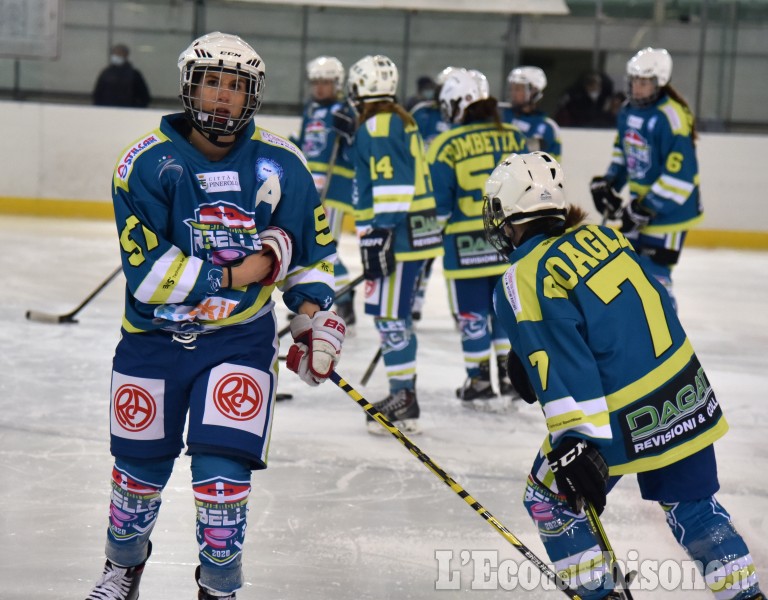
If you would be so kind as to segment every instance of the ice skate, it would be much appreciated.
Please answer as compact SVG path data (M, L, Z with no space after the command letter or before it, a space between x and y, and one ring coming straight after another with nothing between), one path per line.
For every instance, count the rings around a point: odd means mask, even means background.
M139 596L139 586L145 565L151 553L151 543L149 543L147 557L141 564L130 567L123 567L113 564L108 558L105 563L103 573L86 600L136 600Z
M374 408L381 413L396 427L404 433L416 434L420 432L418 421L420 411L415 390L402 389L379 402L373 404ZM388 430L383 427L368 414L366 420L369 433L377 435L387 434Z
M219 592L210 589L200 583L200 566L197 566L195 573L195 578L199 588L197 600L236 600L236 592Z
M490 399L495 398L496 395L492 387L490 373L490 365L489 361L482 361L479 365L480 372L476 376L468 376L462 387L456 389L456 397L464 402L466 406L477 408L485 408L483 405Z

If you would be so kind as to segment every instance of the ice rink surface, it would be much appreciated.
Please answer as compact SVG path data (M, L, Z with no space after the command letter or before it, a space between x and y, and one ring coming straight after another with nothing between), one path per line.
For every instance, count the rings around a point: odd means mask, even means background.
M73 308L118 265L118 247L113 223L7 217L0 218L1 311L0 320L0 600L84 598L101 572L109 501L108 400L112 353L119 335L124 281L121 276L79 315L79 325L29 323L23 316L28 308L63 314ZM560 592L535 589L472 591L483 579L480 560L460 561L486 550L503 562L502 585L523 561L516 550L392 437L367 434L362 409L331 382L311 389L285 369L278 388L295 396L277 405L268 470L254 474L244 561L246 583L237 598L298 600L307 598L332 600L452 598L565 598ZM687 248L675 273L675 287L683 323L715 388L732 430L716 445L722 490L717 495L746 539L764 583L768 583L768 419L765 396L768 391L768 253ZM461 407L453 392L465 379L459 339L449 315L442 272L437 268L430 285L423 320L419 323L418 388L424 433L412 440L541 558L547 556L521 502L525 478L546 429L539 408L520 403L494 414ZM143 600L174 600L197 597L193 574L197 559L188 457L181 456L166 490L141 591ZM626 476L612 493L603 520L618 557L661 562L686 558L666 526L660 507L640 499L635 479ZM378 340L358 293L356 335L347 339L338 372L373 402L386 395L386 382L381 366L365 389L357 384L376 350ZM665 590L635 590L635 598L712 598L706 591ZM447 584L447 574L438 582L437 550L453 551L452 580L460 590L435 590ZM341 248L354 276L361 271L353 239L344 239ZM278 297L279 324L287 323ZM675 575L661 576L668 588Z

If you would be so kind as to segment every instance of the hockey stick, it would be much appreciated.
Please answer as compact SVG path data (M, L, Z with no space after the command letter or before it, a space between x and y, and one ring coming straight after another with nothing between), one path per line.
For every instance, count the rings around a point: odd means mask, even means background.
M39 322L52 323L76 323L78 322L74 317L110 283L122 270L122 266L119 266L90 294L76 307L68 313L58 315L32 310L28 310L25 315L28 320Z
M483 518L501 535L531 562L544 575L569 597L575 600L582 598L568 587L567 583L561 578L516 537L485 508L449 475L430 458L345 380L340 377L336 371L332 371L329 378L341 389L361 406L365 411L369 415L392 434L397 439L434 474L446 484Z
M350 291L358 285L364 280L364 275L361 275L354 279L348 284L336 292L335 291L335 296L338 297L343 295ZM278 331L278 339L281 338L290 332L290 324L283 328Z
M334 168L338 155L341 139L339 135L337 134L334 141L326 174L326 179L320 194L320 200L321 204L324 204L327 194L329 190Z
M370 363L363 376L360 381L361 385L365 386L370 379L378 363L382 357L383 353L381 346L376 350L377 351Z
M608 539L597 512L597 511L591 502L585 502L585 512L590 525L598 540L598 544L604 555L608 557L610 570L614 583L621 587L624 600L633 600L629 585L637 572L631 572L625 577L618 562L614 551Z

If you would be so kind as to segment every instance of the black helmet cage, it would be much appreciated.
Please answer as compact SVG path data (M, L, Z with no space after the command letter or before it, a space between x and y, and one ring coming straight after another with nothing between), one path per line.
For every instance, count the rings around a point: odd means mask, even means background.
M483 220L486 240L505 258L515 249L513 242L505 232L503 227L507 224L507 219L502 208L500 199L498 197L490 198L486 195L483 199Z
M207 64L200 64L195 61L189 61L181 71L181 93L180 97L186 115L196 129L207 135L220 136L227 136L235 134L244 129L261 107L265 84L265 77L263 72L255 74L241 68L239 62L234 66L230 66L220 59L217 65ZM196 105L198 101L196 91L198 87L205 84L207 77L210 72L232 74L239 78L245 79L247 99L239 116L230 115L224 121L212 113L204 112ZM261 61L256 64L251 64L256 58L248 62L251 67L258 67Z

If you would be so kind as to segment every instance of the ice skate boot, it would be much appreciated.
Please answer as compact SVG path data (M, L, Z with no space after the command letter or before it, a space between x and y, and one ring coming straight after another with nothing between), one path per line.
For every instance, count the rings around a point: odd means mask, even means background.
M195 578L199 588L198 595L198 600L236 600L236 592L219 592L208 588L200 583L200 566L197 566L195 573Z
M480 372L477 376L467 377L464 385L456 390L456 397L470 404L477 400L481 401L496 397L492 387L490 375L490 365L489 361L484 361L479 364Z
M397 392L388 396L383 400L373 404L374 408L381 413L396 427L404 433L416 434L420 432L418 421L420 410L415 390L402 389ZM366 420L369 433L377 435L387 434L388 430L383 427L368 414Z
M139 586L146 562L150 555L152 546L149 542L147 558L140 564L132 567L123 567L113 564L108 558L105 563L103 573L86 600L136 600L139 596Z

